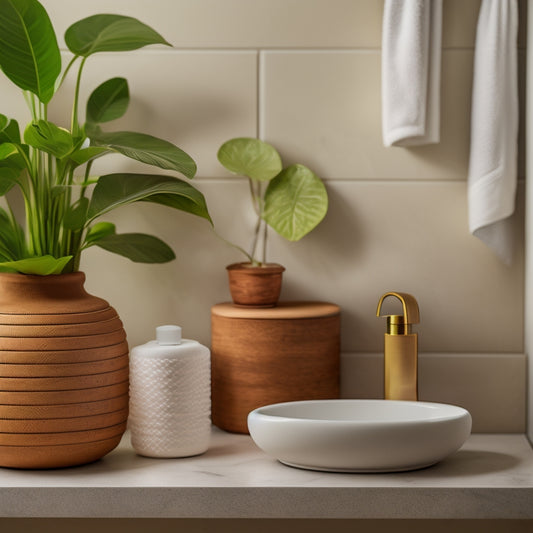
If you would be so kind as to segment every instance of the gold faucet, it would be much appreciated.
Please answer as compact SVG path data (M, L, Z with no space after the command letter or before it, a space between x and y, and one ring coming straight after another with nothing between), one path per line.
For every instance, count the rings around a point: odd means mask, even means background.
M387 330L384 342L384 361L385 399L394 400L418 400L418 377L417 366L418 350L417 333L411 333L411 325L419 323L419 309L416 299L410 294L398 292L387 292L380 298L377 309L377 314L379 318L383 301L390 296L396 297L401 301L403 308L403 315L387 315Z

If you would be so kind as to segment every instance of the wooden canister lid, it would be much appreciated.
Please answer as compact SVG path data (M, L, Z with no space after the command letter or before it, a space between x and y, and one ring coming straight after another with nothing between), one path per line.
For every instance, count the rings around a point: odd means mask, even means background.
M211 309L213 315L230 318L251 319L288 319L315 318L336 315L340 313L340 307L334 304L325 302L303 301L305 302L279 302L276 307L266 308L260 308L237 306L231 303L222 303L214 305Z

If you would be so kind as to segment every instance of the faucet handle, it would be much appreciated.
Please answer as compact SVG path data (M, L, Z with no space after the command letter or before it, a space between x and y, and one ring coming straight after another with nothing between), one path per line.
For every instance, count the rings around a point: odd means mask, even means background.
M396 324L401 323L407 325L416 324L420 321L418 304L415 298L411 294L399 292L387 292L379 299L376 316L380 317L381 307L383 302L387 297L392 296L396 297L401 301L403 308L403 316L393 315L385 315L388 317L390 324Z

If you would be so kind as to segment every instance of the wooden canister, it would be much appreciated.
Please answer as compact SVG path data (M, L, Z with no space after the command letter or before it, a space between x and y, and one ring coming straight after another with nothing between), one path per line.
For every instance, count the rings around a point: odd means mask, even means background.
M340 310L337 305L321 302L283 302L272 308L242 308L229 303L218 304L212 307L211 321L212 337L211 351L212 385L212 419L214 424L224 430L240 433L248 433L247 416L251 410L269 404L289 401L339 398Z

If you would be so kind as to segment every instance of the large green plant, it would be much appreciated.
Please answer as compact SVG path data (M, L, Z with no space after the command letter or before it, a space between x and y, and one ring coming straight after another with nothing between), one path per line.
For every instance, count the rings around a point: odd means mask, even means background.
M326 189L320 178L311 170L302 164L293 164L283 169L281 157L275 148L270 144L255 138L234 138L224 143L220 148L217 155L221 164L232 173L248 178L252 203L257 217L250 253L228 241L227 242L242 252L255 267L266 263L267 234L268 226L272 227L278 234L290 241L298 241L316 227L325 216L328 208L328 198ZM259 242L262 235L262 253L259 259Z
M80 84L85 63L95 53L134 50L152 44L169 45L161 35L135 18L120 15L102 14L89 17L75 23L65 32L65 41L73 57L63 70L55 32L46 11L37 0L0 0L0 68L8 79L22 90L31 112L31 121L21 133L17 122L0 113L0 196L7 195L0 211L0 270L43 275L78 271L81 251L95 245L138 262L157 263L172 260L175 255L168 245L154 236L136 233L116 234L115 225L99 218L117 207L139 201L161 204L210 220L204 196L187 182L170 175L118 173L95 177L90 174L93 160L110 153L116 153L165 170L176 171L188 178L194 178L196 165L189 155L169 142L146 134L122 131L104 132L100 125L123 116L129 104L128 82L121 77L112 78L95 88L87 102L84 124L79 121L79 104ZM48 120L48 105L76 63L77 70L70 129L62 128ZM19 221L12 206L16 187L21 192L25 208L25 220Z

